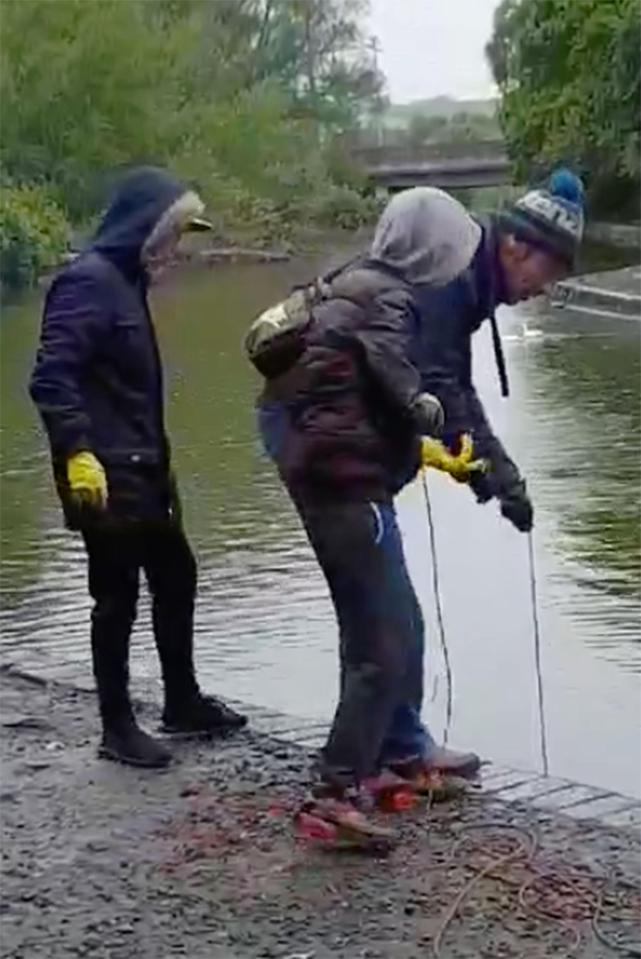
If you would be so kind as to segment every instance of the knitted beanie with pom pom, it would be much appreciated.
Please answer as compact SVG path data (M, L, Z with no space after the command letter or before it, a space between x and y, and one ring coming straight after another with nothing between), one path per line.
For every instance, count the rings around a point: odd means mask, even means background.
M529 191L508 210L499 216L500 229L504 232L513 234L517 239L542 249L562 261L570 269L575 265L584 230L584 189L580 178L566 168L560 168L552 173L545 187Z

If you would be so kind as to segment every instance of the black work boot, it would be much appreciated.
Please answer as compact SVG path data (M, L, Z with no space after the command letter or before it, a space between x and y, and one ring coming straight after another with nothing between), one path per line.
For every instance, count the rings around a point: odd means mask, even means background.
M129 639L135 611L135 595L117 595L103 598L96 602L92 615L92 658L103 728L102 738L98 751L98 756L138 767L159 768L167 766L171 759L171 754L164 746L139 728L134 717L128 693L128 661Z
M154 592L152 612L155 639L161 664L165 693L165 706L160 729L163 733L181 738L207 737L242 728L248 720L216 698L203 695L196 680L193 657L193 615L196 580L195 564L189 550L187 554L181 553L181 560L174 572L177 577L170 590L157 588Z
M215 697L205 696L200 692L181 701L174 698L168 701L162 716L161 731L166 734L183 738L196 737L208 737L240 729L246 725L247 717L235 711Z
M169 764L172 758L171 753L158 741L150 736L139 727L134 718L130 719L104 727L102 739L98 752L99 757L113 760L133 766L148 768L164 768Z

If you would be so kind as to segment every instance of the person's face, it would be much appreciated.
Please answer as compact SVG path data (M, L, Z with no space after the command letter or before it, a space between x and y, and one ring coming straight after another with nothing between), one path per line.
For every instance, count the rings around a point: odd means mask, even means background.
M175 226L152 246L144 251L144 263L150 283L157 282L172 262L177 251L182 235L182 231L179 226Z
M512 236L504 236L499 245L499 257L503 271L508 303L513 304L539 295L568 275L569 270L564 262L542 250L516 239Z

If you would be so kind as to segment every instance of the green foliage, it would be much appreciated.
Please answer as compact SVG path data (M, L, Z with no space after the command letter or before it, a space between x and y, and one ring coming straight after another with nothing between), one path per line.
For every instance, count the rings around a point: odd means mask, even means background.
M406 128L413 117L418 116L426 118L433 118L437 117L449 120L456 114L463 112L470 115L494 118L496 111L497 101L493 99L465 99L461 100L446 96L438 96L431 98L414 100L404 104L388 104L384 110L381 120L384 126L390 128Z
M640 154L639 115L641 107L641 45L639 41L639 0L505 0L496 11L493 37L486 51L502 94L501 121L520 176L524 177L543 172L561 160L574 166L586 176L594 208L614 211L628 204L638 212Z
M501 136L500 128L495 117L482 114L477 114L461 111L454 113L449 117L440 115L430 116L415 114L410 118L407 130L407 137L411 145L418 146L428 143L476 143L488 140L498 140Z
M323 226L334 226L348 230L354 230L375 218L380 211L380 205L374 197L367 197L346 185L329 184L325 194L316 198L307 205L307 212L309 217Z
M39 185L23 186L4 184L0 193L0 281L3 289L14 290L34 284L39 275L59 262L67 243L68 226L64 213L52 199L47 189Z
M82 0L6 0L2 5L2 50L0 84L3 117L0 161L5 172L22 181L43 179L53 185L73 216L86 215L93 207L100 189L100 175L119 166L158 155L164 95L161 63L171 62L172 50L163 44L164 36L145 29L141 4L133 0L124 3L114 0L87 3Z
M331 180L327 154L334 135L355 124L379 102L381 83L360 25L366 5L362 0L132 0L3 0L0 69L3 133L0 149L0 169L16 183L45 182L74 222L88 220L104 200L108 182L117 170L141 162L160 163L195 181L225 227L246 221L268 237L287 231L289 220L304 203L326 194Z

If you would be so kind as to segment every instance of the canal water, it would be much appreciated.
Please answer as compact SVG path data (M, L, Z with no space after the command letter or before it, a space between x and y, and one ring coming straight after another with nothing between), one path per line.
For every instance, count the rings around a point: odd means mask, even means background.
M493 423L525 474L536 508L535 542L542 639L543 674L551 772L633 795L641 794L641 626L639 501L641 484L640 378L639 323L532 307L500 311L512 388L510 400L500 399L486 328L479 332L475 346L476 380ZM189 532L200 563L200 583L197 616L197 661L203 686L226 695L305 717L330 718L336 694L336 633L327 592L296 517L255 437L252 404L257 382L239 350L242 334L252 316L312 270L308 262L265 266L235 266L185 272L171 278L153 297L165 362L168 414ZM477 506L468 490L433 475L430 480L446 633L454 674L454 713L450 742L502 763L536 770L540 763L527 540L500 519L495 505ZM2 524L2 658L59 678L90 682L87 598L83 557L77 537L63 530L50 478L46 447L25 390L39 325L40 296L32 296L4 311L1 330ZM428 623L425 714L437 735L442 732L446 695L434 610L431 557L423 493L418 483L402 493L398 505L411 571ZM158 694L158 675L146 598L135 633L132 666L134 692Z

